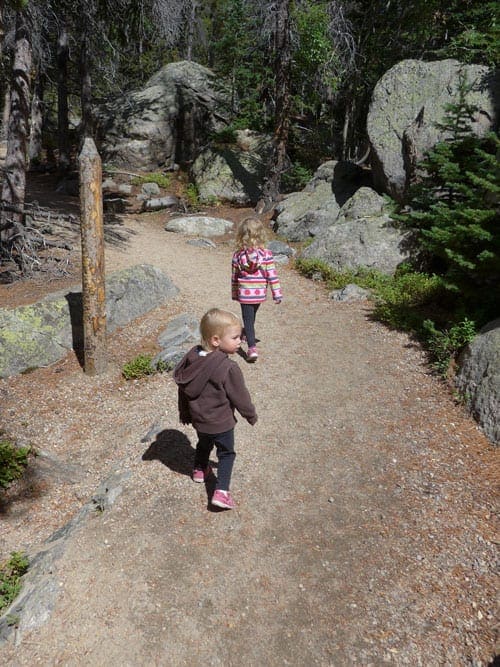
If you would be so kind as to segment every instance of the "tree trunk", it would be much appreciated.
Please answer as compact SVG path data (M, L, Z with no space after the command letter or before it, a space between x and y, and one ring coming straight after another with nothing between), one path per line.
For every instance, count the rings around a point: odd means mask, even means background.
M209 6L208 17L208 23L211 27L211 38L208 39L208 44L207 65L209 69L213 69L215 60L215 51L214 47L215 41L215 36L218 34L217 29L219 21L218 17L217 6L218 5L217 0L210 0Z
M186 55L185 59L188 61L192 61L192 53L194 40L194 36L196 24L196 18L198 6L196 0L192 0L191 5L187 35L186 51Z
M30 164L41 159L42 151L43 108L43 101L44 91L43 84L40 78L38 78L32 98L31 111L30 137L28 155Z
M20 10L16 16L16 24L15 45L10 96L10 107L7 137L7 150L2 191L2 202L22 212L24 205L25 196L30 110L30 74L32 59L30 39L25 14ZM16 232L16 228L22 225L23 213L1 210L0 215L0 242L5 243L12 239Z
M277 200L279 195L282 176L288 166L287 149L290 124L291 95L290 88L291 84L290 79L291 73L292 51L290 32L290 0L280 0L276 1L275 25L273 35L273 53L275 80L275 127L273 141L273 151L268 170L267 178L263 188L263 201L259 202L258 207L262 212L269 210Z
M67 78L67 71L69 55L69 40L66 23L64 20L58 37L57 50L57 88L58 110L58 147L59 151L58 162L58 169L62 172L66 172L69 168L70 164L69 145L68 95Z
M10 85L7 81L4 96L4 103L2 115L2 129L1 133L2 139L6 139L7 135L9 119L10 111Z
M4 31L3 8L3 3L1 3L0 6L0 59L1 59L3 55L3 51Z
M79 159L80 173L81 238L82 242L82 292L84 348L84 369L87 374L95 375L105 372L107 363L106 354L106 311L104 257L103 209L102 190L102 164L93 139L85 138Z
M90 39L88 31L88 20L84 19L83 33L81 41L80 56L81 100L82 124L82 141L87 137L93 137L93 122L91 105L92 101L91 61L90 50Z

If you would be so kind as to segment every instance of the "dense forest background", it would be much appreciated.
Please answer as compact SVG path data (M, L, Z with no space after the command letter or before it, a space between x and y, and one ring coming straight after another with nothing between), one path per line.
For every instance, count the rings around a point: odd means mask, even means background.
M496 64L498 60L498 3L469 0L372 1L328 0L279 0L272 2L248 0L214 0L202 3L195 0L7 0L0 11L1 68L0 90L3 101L13 89L14 60L22 56L28 69L31 113L30 158L36 161L48 152L62 170L69 165L72 142L70 131L78 126L80 133L92 134L92 108L124 91L140 87L160 67L175 60L193 60L212 69L233 92L232 126L285 134L289 156L294 169L315 168L324 156L339 159L359 159L367 147L365 129L369 101L375 83L392 65L405 58L430 60L452 57L466 63ZM9 103L7 99L2 130L7 132Z

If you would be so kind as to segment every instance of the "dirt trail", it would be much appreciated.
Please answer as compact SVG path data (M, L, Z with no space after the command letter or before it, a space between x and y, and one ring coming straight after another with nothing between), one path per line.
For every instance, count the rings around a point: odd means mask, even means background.
M175 386L169 374L128 383L120 378L120 366L140 351L153 348L154 337L176 313L190 312L198 316L213 305L234 309L228 285L231 244L219 243L216 249L196 248L179 236L165 233L155 217L126 221L136 231L127 249L107 248L107 270L144 262L155 264L171 277L182 292L174 301L112 337L110 368L103 379L86 378L74 359L0 384L13 431L30 428L40 447L86 473L71 485L50 485L37 510L47 519L37 535L41 541L52 532L50 509L65 503L66 521L113 469L132 473L116 503L106 512L93 514L71 540L53 575L61 588L55 608L45 625L23 637L19 646L1 646L0 659L6 665L129 666L396 665L487 665L494 652L495 539L492 512L495 502L492 468L495 453L478 429L427 370L421 353L406 336L371 321L369 304L334 304L321 287L280 266L285 299L279 307L267 302L258 313L257 330L262 356L254 366L240 362L260 417L255 428L240 420L236 428L236 459L232 487L238 508L230 513L209 510L206 489L189 478L195 442L193 430L178 425ZM13 546L16 533L28 539L29 499L8 520L4 547ZM140 441L155 421L164 428L153 444Z

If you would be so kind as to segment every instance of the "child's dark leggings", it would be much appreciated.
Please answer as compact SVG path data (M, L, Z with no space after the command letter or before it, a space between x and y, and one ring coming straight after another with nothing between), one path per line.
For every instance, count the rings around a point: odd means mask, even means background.
M215 445L218 461L216 489L225 490L229 490L233 465L236 454L234 450L234 428L221 434L205 434L197 431L198 439L195 455L194 468L205 470L208 465L210 454Z
M255 322L257 311L261 303L248 304L240 303L241 308L242 316L246 338L247 339L248 347L254 347L256 343L255 336Z

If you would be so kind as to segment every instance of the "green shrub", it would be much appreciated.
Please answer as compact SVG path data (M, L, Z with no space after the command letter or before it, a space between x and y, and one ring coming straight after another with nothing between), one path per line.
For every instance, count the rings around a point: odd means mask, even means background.
M423 320L436 309L436 305L444 291L442 280L436 276L422 273L403 270L392 277L387 276L385 281L380 281L375 289L376 297L376 305L374 311L374 316L381 321L393 327L420 334Z
M367 289L377 290L379 285L391 278L377 271L365 269L336 271L324 261L317 259L308 259L300 258L295 261L295 267L300 273L306 277L324 281L328 289L341 289L347 285L354 283Z
M200 208L199 193L197 188L194 183L187 184L184 192L189 208L193 210L197 210Z
M30 451L30 447L17 447L11 442L7 440L0 440L0 488L5 488L13 481L21 477L28 462L28 455Z
M152 362L152 357L149 355L143 355L141 354L123 366L122 373L123 377L127 380L142 378L160 372L172 370L174 364L160 360L159 360L155 366Z
M211 137L214 144L228 145L232 145L236 144L237 138L237 130L232 124L215 133Z
M300 258L295 260L295 268L303 275L311 279L320 280L326 283L328 288L333 289L340 289L351 282L355 272L337 272L324 261L317 259L310 259Z
M27 572L29 563L27 557L21 552L12 552L9 559L0 566L0 613L11 604L18 594L21 588L21 577Z
M152 363L152 357L149 355L143 355L141 354L123 366L122 373L123 377L128 380L141 378L155 373L156 371Z
M156 183L160 187L165 189L169 187L171 182L171 178L169 175L157 172L145 175L137 176L132 180L132 185L141 185L145 183Z
M214 207L219 206L221 202L220 201L215 195L208 195L205 200L205 203L209 206Z
M473 340L477 333L475 322L466 318L464 320L442 331L437 329L434 322L426 319L423 323L423 328L427 336L426 342L426 346L430 353L433 367L440 375L446 376L451 362L467 344Z
M294 161L289 170L284 173L282 179L282 187L285 192L301 191L313 177L313 171L300 163Z

